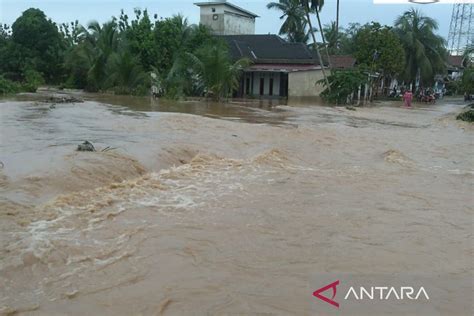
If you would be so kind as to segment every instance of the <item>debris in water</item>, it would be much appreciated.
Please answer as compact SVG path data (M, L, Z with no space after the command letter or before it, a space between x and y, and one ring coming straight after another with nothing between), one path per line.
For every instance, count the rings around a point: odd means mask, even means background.
M83 101L82 99L72 96L67 95L63 96L52 96L54 95L47 97L43 102L56 104L57 103L82 103Z
M458 120L462 120L468 122L474 122L474 109L470 109L457 115L456 119Z
M55 104L53 104L48 107L51 109L55 109L56 108Z
M84 141L83 143L78 145L77 150L78 151L82 151L95 152L96 150L92 143L91 143L88 141Z
M352 106L347 106L345 107L347 110L356 111L356 108Z

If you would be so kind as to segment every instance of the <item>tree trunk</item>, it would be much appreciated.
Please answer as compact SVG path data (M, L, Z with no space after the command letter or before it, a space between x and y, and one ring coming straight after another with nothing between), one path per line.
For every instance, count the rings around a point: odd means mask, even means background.
M319 28L321 35L323 44L325 48L327 59L329 67L330 69L331 67L331 63L329 55L328 48L326 43L322 26L319 13L319 10L316 9L316 14L318 22Z
M327 87L330 92L331 90L331 88L324 68L324 64L318 47L317 46L316 38L314 32L310 18L309 9L310 8L306 8L306 14L310 30L314 44L313 44L317 54L322 71L324 79L326 82Z

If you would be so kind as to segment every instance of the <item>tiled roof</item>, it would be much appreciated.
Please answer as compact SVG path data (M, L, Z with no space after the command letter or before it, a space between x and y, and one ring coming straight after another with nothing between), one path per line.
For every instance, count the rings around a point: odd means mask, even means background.
M304 43L288 43L280 37L276 35L227 35L225 36L221 36L228 44L232 58L236 59L243 58L249 58L255 63L264 64L262 63L279 64L314 64L315 59Z
M342 69L349 69L354 67L356 62L355 58L349 55L331 55L330 57L331 65L333 68Z
M463 67L463 56L455 56L449 55L448 58L448 63L450 66L457 67Z

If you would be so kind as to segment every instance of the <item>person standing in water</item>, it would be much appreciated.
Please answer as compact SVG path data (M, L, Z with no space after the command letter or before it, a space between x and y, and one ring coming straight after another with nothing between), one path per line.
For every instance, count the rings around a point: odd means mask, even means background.
M403 95L403 99L405 104L405 107L410 108L412 107L411 104L413 98L413 94L412 93L408 88Z

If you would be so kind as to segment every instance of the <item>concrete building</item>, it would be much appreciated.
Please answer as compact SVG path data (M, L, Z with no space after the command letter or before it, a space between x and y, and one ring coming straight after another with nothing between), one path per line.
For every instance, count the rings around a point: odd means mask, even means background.
M228 35L221 37L227 42L231 56L235 60L242 58L247 58L251 60L253 64L245 70L241 80L239 89L234 96L237 97L259 97L263 98L298 97L311 97L318 96L324 88L316 82L323 78L321 67L305 44L301 43L288 43L280 37L276 35Z
M224 0L217 1L198 2L194 4L200 7L200 24L207 26L217 35L232 35L251 34L255 34L255 19L259 16Z

